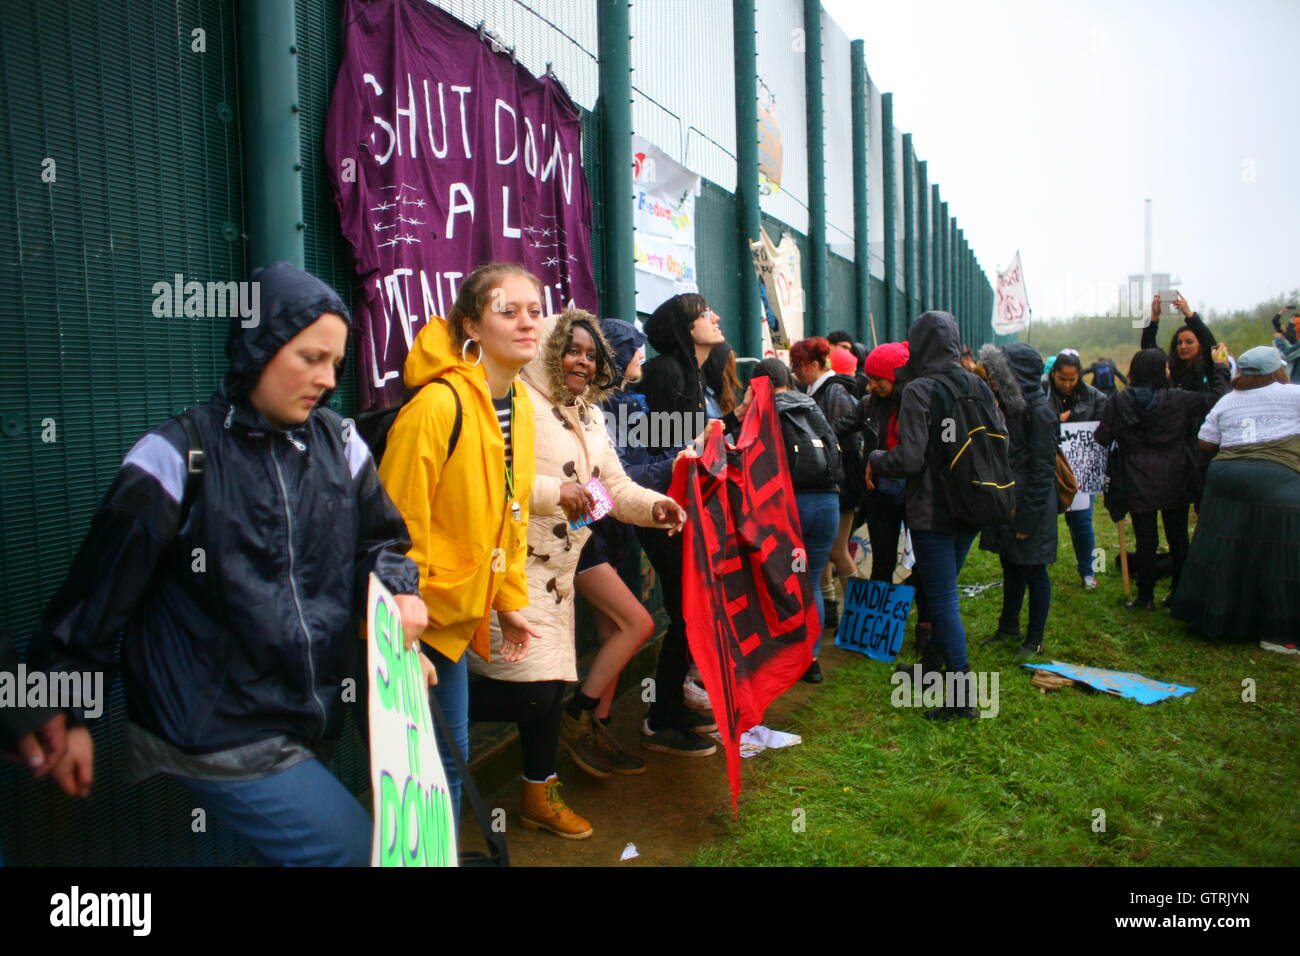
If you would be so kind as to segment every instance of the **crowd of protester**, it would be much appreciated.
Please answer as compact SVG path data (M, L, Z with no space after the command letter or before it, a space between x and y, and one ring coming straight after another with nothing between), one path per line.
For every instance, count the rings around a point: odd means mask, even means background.
M646 750L688 758L714 754L708 696L693 679L683 611L683 508L666 494L677 460L696 455L711 420L734 440L754 401L714 313L700 294L674 295L639 326L575 309L544 317L538 280L517 264L489 263L467 276L446 319L431 319L413 341L402 376L411 395L372 446L326 405L345 354L351 318L340 296L317 279L283 262L259 271L263 322L231 325L228 373L208 402L151 430L131 447L32 643L31 666L52 672L110 670L123 631L128 780L169 773L274 864L364 864L370 859L370 816L327 769L344 715L344 682L365 674L358 625L370 572L395 594L408 645L421 648L425 677L451 731L442 756L457 816L463 783L449 749L468 757L471 722L508 721L519 726L523 825L582 840L594 828L559 795L559 746L589 775L642 774L647 764L608 730L620 674L654 631L648 611L619 575L634 534L658 576L667 620L639 741ZM843 331L793 342L787 363L768 356L750 374L770 379L819 628L805 682L820 683L820 632L836 628L846 580L860 573L848 547L852 529L866 526L872 579L915 586L915 645L924 671L970 672L967 636L956 583L974 541L1001 561L1003 605L993 641L1014 641L1023 660L1041 653L1051 637L1051 566L1058 554L1060 424L1095 422L1095 441L1111 449L1106 509L1135 529L1136 612L1155 610L1159 518L1171 551L1171 614L1213 637L1254 638L1283 651L1300 629L1300 602L1283 598L1300 582L1300 394L1294 324L1239 357L1231 381L1227 353L1181 297L1182 325L1158 348L1159 299L1126 376L1105 356L1086 367L1073 349L1045 358L1029 344L966 346L950 313L928 310L911 324L906 341L864 347ZM0 712L0 744L71 795L86 795L93 777L93 742L76 712ZM1081 588L1096 589L1092 499L1066 514ZM599 648L580 675L574 636L577 593L591 606ZM638 422L663 413L680 426L670 440L630 440ZM947 698L924 716L943 721L974 716L968 702ZM1189 509L1198 509L1197 533L1188 541ZM901 561L905 531L915 564Z

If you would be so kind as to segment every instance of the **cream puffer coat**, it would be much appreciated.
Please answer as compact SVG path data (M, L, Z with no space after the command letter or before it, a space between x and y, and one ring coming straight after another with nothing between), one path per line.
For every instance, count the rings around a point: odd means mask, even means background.
M529 603L521 612L540 639L531 641L525 659L511 663L500 659L502 637L496 613L491 616L491 661L469 651L468 666L475 674L507 681L576 680L574 578L580 553L590 534L589 528L572 529L559 503L561 486L572 479L582 483L596 476L608 491L614 505L613 516L625 523L649 527L668 527L654 523L652 509L657 502L672 500L634 483L625 474L607 432L599 402L605 392L590 385L582 397L573 396L564 384L561 363L574 319L586 318L599 337L599 320L577 309L544 319L542 350L520 374L534 407L536 474L531 493L526 566ZM593 380L612 377L610 369L598 368Z

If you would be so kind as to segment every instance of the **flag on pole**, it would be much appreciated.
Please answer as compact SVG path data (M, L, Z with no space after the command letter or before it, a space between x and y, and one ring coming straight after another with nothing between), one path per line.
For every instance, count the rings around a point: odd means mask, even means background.
M1026 293L1019 252L1015 256L1007 270L997 272L996 306L992 325L994 332L999 335L1019 332L1026 328L1029 323L1031 315Z

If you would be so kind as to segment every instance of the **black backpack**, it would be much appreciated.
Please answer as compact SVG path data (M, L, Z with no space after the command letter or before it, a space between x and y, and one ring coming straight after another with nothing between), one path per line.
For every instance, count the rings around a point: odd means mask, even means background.
M356 429L369 448L377 467L386 449L387 435L400 410L405 406L405 402L400 404L358 415L355 424ZM456 448L461 431L463 415L461 401L458 393L448 380L440 377L432 379L430 383L439 383L447 387L452 393L455 403L455 418L449 442L447 456L448 460Z
M952 516L964 524L982 527L1009 523L1015 515L1016 485L1010 462L1008 436L998 426L987 398L981 394L977 380L969 373L954 369L960 376L961 388L946 371L925 377L936 383L932 393L930 445L941 476L938 480Z
M1099 363L1094 374L1094 387L1108 392L1114 388L1114 381L1113 368L1107 363Z
M811 424L809 409L796 407L779 409L779 418L791 482L795 491L835 491L836 487L832 475L832 454L838 455L838 448L828 448L825 440L817 435Z

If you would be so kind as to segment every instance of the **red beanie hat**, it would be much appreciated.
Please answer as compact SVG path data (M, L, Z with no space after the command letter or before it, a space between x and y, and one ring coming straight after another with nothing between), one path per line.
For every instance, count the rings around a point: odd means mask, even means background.
M858 362L857 358L850 349L836 347L831 350L829 358L831 367L835 373L851 376L855 374Z
M867 375L892 381L896 381L896 370L908 362L910 354L908 342L890 342L879 345L870 352L865 361L865 371Z

